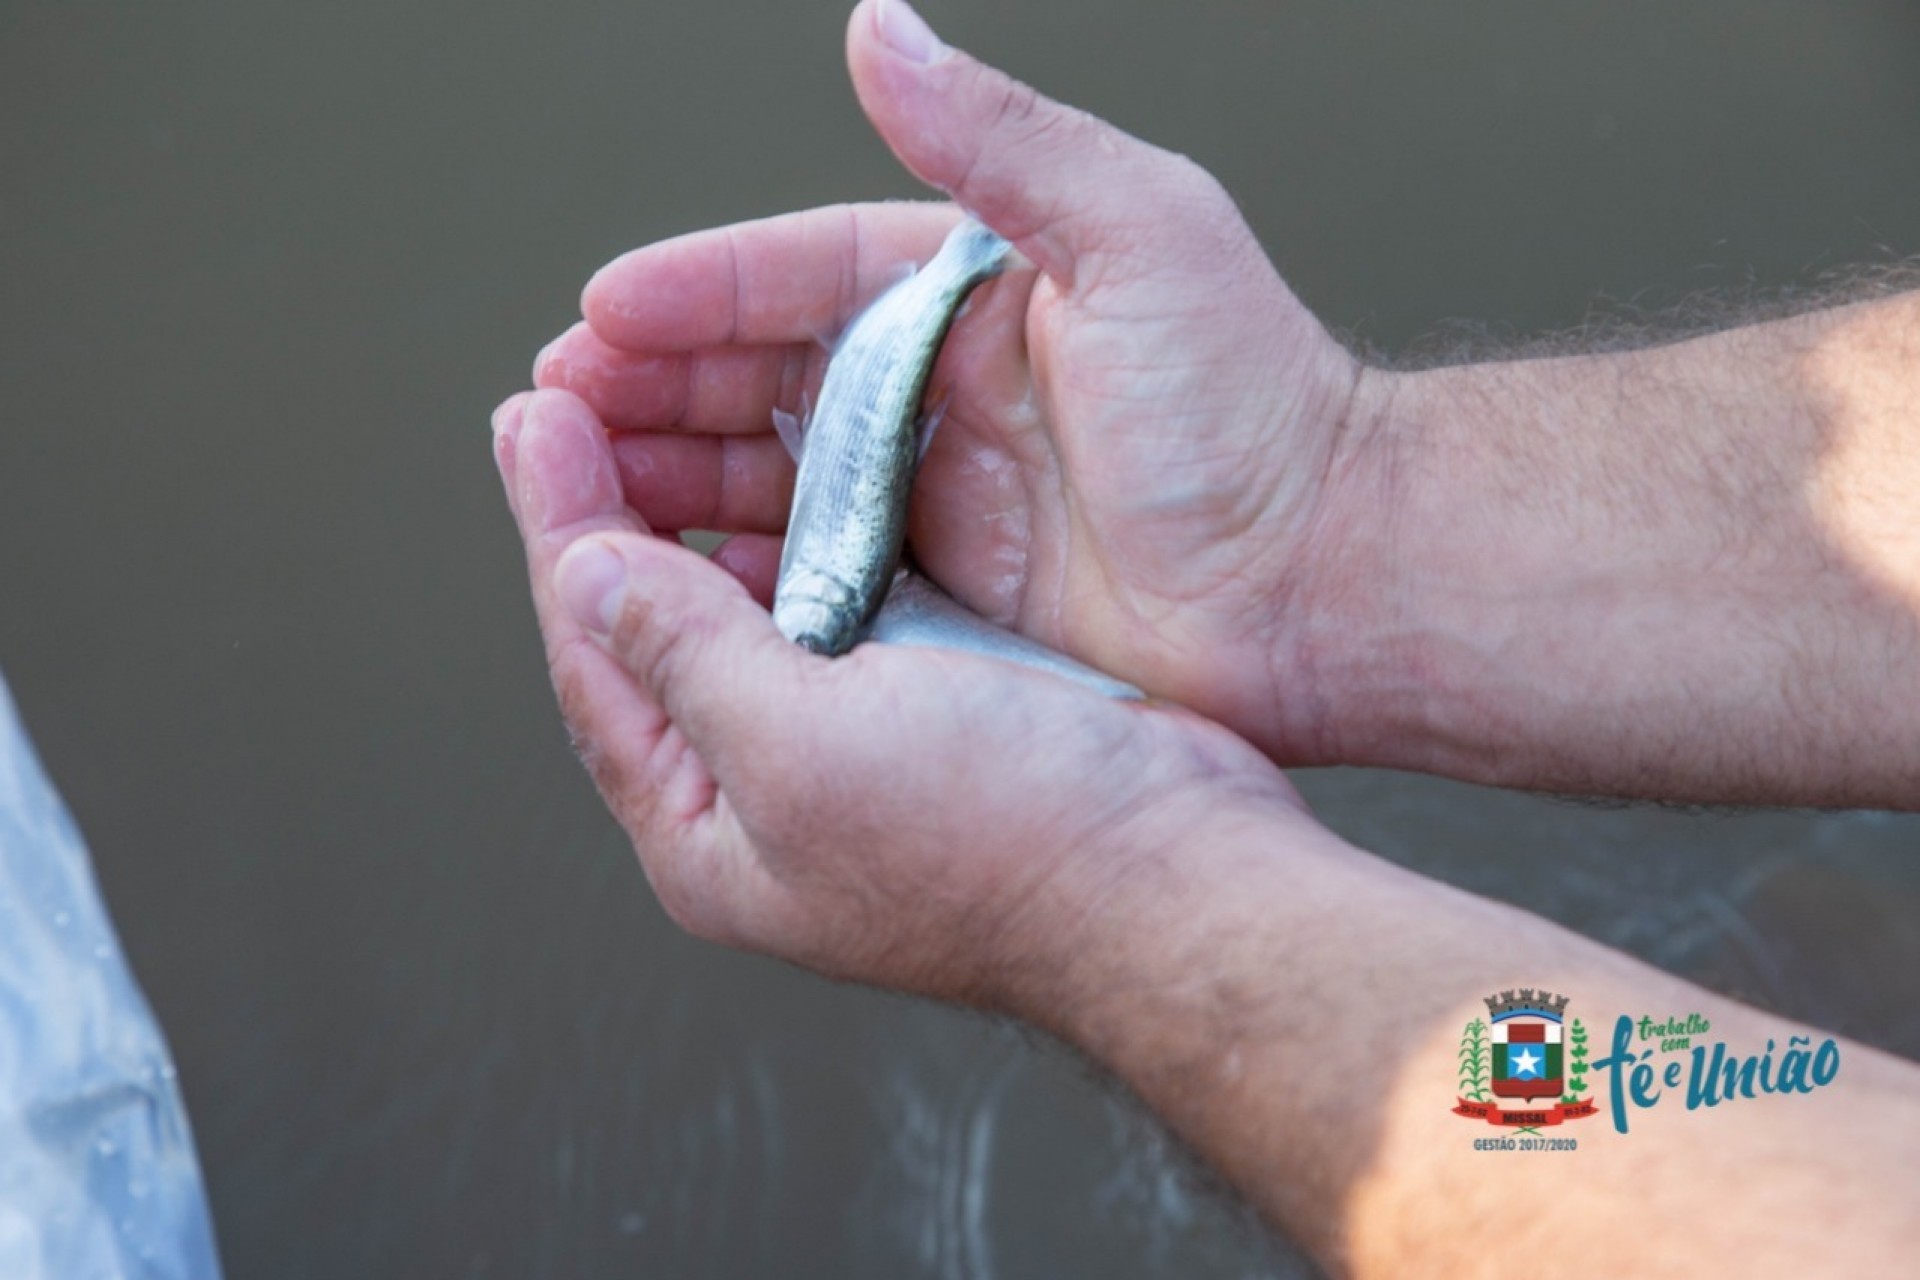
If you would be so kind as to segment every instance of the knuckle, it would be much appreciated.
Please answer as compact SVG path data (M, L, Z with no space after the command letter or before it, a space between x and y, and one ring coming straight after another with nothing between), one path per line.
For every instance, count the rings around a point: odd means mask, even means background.
M1231 206L1233 202L1225 188L1213 172L1187 154L1161 150L1162 180L1167 188L1196 204L1222 204Z
M707 898L688 884L688 878L671 865L669 860L660 860L667 864L656 866L643 860L651 885L664 913L675 926L689 935L704 941L723 942L725 938L716 913Z
M1157 150L1143 170L1135 198L1109 229L1110 242L1122 246L1137 268L1152 273L1174 270L1190 278L1196 271L1242 273L1249 267L1251 253L1265 259L1233 198L1215 175L1188 156Z
M612 635L615 650L624 656L626 666L645 688L659 695L681 680L707 640L710 628L697 618L667 616L642 594L630 591Z
M1212 239L1238 247L1252 242L1252 236L1237 202L1231 193L1215 174L1189 158L1182 156L1178 160L1181 172L1176 189L1199 230Z
M550 674L560 710L571 732L578 736L584 734L593 717L593 701L587 689L580 659L582 641L576 638L557 648L550 660Z
M707 496L706 527L724 530L731 527L738 514L735 509L739 502L738 473L746 466L742 438L733 436L722 436L719 441L717 451L719 464L712 474L711 487Z
M552 663L552 679L571 750L592 778L604 801L629 830L637 830L636 822L645 815L635 814L635 790L627 758L621 752L607 750L595 728L596 708L581 666L587 643L577 638L561 648Z
M1081 152L1094 139L1107 133L1109 128L1083 111L1054 102L1023 82L1008 80L997 109L991 130L999 145L1031 151L1055 147L1063 151Z
M595 705L587 684L583 662L585 641L576 636L555 647L549 657L549 671L559 708L570 733L577 741L590 735L595 713Z
M722 872L716 848L699 837L683 834L683 838L646 845L634 842L647 878L664 913L677 928L698 939L723 945L739 946L748 940L748 932L743 926L742 903L737 893L730 891L729 877Z
M1037 90L1023 82L1009 77L1005 79L993 126L997 130L1025 130L1035 118L1042 100Z
M1051 134L1074 123L1078 114L1049 100L1030 85L982 66L979 75L992 78L996 95L987 127L977 133L972 152L962 168L954 189L964 191L984 183L998 185L1010 182L1017 165L1010 168L999 159L1014 153L1029 153L1038 145L1047 145Z
M570 745L574 754L592 778L603 799L625 825L630 825L629 813L632 808L631 777L620 753L606 751L596 737L575 727L569 722Z
M1151 176L1152 201L1162 215L1179 221L1183 234L1204 244L1229 240L1237 241L1245 237L1244 223L1237 204L1224 185L1211 171L1183 153L1161 152Z
M836 207L844 216L846 250L842 256L842 265L837 284L834 314L836 323L845 324L854 314L859 302L858 294L862 271L862 255L865 236L860 208L848 202Z

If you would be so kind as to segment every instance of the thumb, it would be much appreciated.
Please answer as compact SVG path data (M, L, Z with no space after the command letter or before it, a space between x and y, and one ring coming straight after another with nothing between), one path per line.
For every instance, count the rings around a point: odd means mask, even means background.
M850 71L862 109L902 163L1011 241L1042 270L1059 281L1070 280L1077 260L1124 251L1147 270L1178 259L1177 231L1191 220L1168 215L1213 200L1232 206L1210 175L1188 160L1141 141L1088 113L1047 99L1022 83L942 43L906 0L862 0L850 19L847 42Z
M692 550L642 534L596 533L581 538L565 551L554 567L556 595L584 630L618 662L712 767L731 750L750 749L769 720L769 707L792 704L796 678L809 657L785 641L736 579Z

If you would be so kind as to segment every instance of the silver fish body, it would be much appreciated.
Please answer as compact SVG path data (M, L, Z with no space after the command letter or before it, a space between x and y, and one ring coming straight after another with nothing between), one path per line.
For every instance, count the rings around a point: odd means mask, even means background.
M921 416L930 371L956 314L973 288L1000 272L1012 247L1001 237L971 218L956 226L930 263L880 296L850 325L830 359L817 406L798 441L795 494L776 586L773 618L782 635L814 652L834 656L851 649L875 615L892 579L904 542L908 500L925 442L935 422Z
M1014 663L1066 678L1094 691L1119 700L1142 700L1143 691L1009 630L1001 628L965 608L924 577L907 569L899 570L865 638L881 644L929 647L971 653Z

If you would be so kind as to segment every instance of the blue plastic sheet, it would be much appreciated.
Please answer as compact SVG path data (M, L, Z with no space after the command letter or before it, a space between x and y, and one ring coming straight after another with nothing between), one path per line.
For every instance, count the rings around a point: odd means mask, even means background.
M124 959L96 886L85 845L29 744L4 681L0 679L0 1276L8 1280L197 1280L219 1277L219 1268L202 1183L174 1067L159 1028Z

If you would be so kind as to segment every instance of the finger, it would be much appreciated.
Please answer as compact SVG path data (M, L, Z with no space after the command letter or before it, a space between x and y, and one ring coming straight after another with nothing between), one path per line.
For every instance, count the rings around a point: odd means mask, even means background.
M605 532L572 543L554 569L556 590L572 617L608 651L649 699L664 709L724 785L734 768L751 768L780 726L805 722L802 708L810 677L824 671L827 664L785 641L739 581L692 550L643 536Z
M628 823L651 883L670 915L690 932L717 941L784 953L798 924L789 896L769 875L739 819L741 796L787 789L809 797L820 790L803 779L816 753L799 749L800 731L820 718L807 712L809 676L822 673L826 664L780 638L768 615L729 574L687 548L632 532L593 533L568 546L554 568L555 591L575 626L592 636L600 655L637 697L664 710L672 726L647 753L619 741L601 741L622 769L637 768L646 798Z
M1082 111L1062 105L940 41L905 0L862 0L850 18L847 46L850 69L862 109L907 168L1013 241L1028 258L1056 280L1071 281L1077 259L1123 253L1136 269L1179 260L1168 213L1191 206L1199 193L1217 185L1192 163L1133 137ZM1171 219L1176 228L1191 219Z
M591 330L607 345L633 352L655 354L765 343L823 342L839 332L864 302L896 278L900 268L929 259L960 215L950 204L890 203L834 206L689 234L632 251L602 268L583 290L582 311Z
M603 425L584 402L565 391L539 390L518 400L518 418L505 438L513 460L513 505L530 556L540 552L556 540L569 541L587 527L640 528L624 501L610 440Z
M665 530L701 529L722 532L778 533L784 529L792 497L795 468L783 445L773 436L689 436L655 433L618 434L612 441L613 455L625 501L650 528Z
M554 573L567 548L584 538L615 536L662 546L622 503L606 431L582 402L562 391L541 391L525 399L514 434L517 504L526 541L535 601L555 688L576 748L613 813L632 836L650 882L675 920L704 937L727 938L738 926L725 896L713 889L740 860L738 831L712 820L715 785L712 774L659 705L601 645L594 643L558 595Z
M589 642L553 592L552 568L567 544L585 533L608 531L644 536L645 530L623 503L605 430L582 402L564 392L540 390L511 400L498 417L497 448L511 458L511 499L526 548L536 612L563 711L610 803L630 788L606 772L611 762L597 744L615 741L642 752L652 751L667 731L667 720L653 704L637 695L622 671Z
M742 533L726 539L712 552L711 560L735 577L761 607L771 610L783 545L783 539L761 534Z
M603 427L582 402L563 391L538 391L527 396L507 438L514 462L513 505L526 550L536 610L550 659L557 664L570 649L580 651L581 632L552 592L552 568L567 545L587 533L610 531L645 535L648 531L625 504L609 439ZM658 733L659 726L650 723L649 732Z
M740 347L714 347L692 352L638 353L609 346L583 321L554 340L535 358L534 381L538 387L567 389L582 398L609 427L624 430L676 430L712 433L767 432L773 407L798 407L802 388L817 383L826 360L824 347L795 343Z

